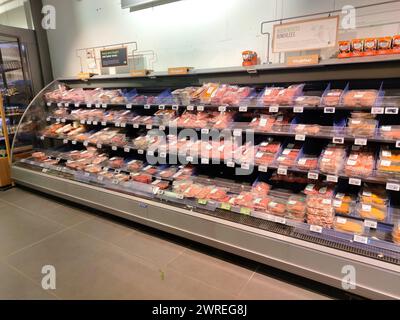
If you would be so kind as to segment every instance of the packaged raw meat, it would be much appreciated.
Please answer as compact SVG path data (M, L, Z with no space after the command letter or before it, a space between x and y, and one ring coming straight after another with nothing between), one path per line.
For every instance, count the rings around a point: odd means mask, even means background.
M295 103L296 106L311 107L316 107L320 105L321 103L321 97L317 96L303 96L296 98Z
M342 96L344 91L340 89L333 89L335 90L330 90L322 99L322 106L325 107L336 107L340 104Z
M313 170L317 169L318 165L319 158L315 156L307 155L302 155L297 161L296 167L300 169L307 170Z
M348 107L373 107L375 104L378 97L378 91L374 90L351 90L346 93L344 97L343 104Z
M203 185L195 184L191 184L183 193L184 197L189 198L197 198L200 193L202 190L203 189Z
M127 166L127 170L131 172L136 172L140 171L143 167L144 165L142 161L137 160L133 160L129 162L128 162Z
M234 106L238 106L248 100L250 96L254 93L254 89L249 87L243 87L241 88L240 88L236 91L232 90L228 90L228 91L224 96L222 99L222 104L226 104Z
M362 136L371 137L375 136L376 130L378 123L378 122L375 118L375 116L370 114L356 113L352 113L352 118L349 119L347 131L349 135L364 137Z
M109 158L107 154L100 154L102 155L95 156L92 161L92 164L97 165L99 165L109 160Z
M296 134L315 135L316 135L320 132L321 128L319 125L312 125L300 124L296 124L298 125L294 125L293 129Z
M400 224L398 223L394 225L392 236L394 243L399 244L400 244Z
M353 195L341 193L337 193L334 198L333 203L334 209L336 214L348 215L352 214L355 208L356 200L356 199Z
M46 160L48 158L45 153L41 152L36 152L32 154L32 158L33 157L35 161L39 161L40 162Z
M203 186L202 190L196 195L196 198L201 200L205 199L208 199L209 195L211 192L216 187L212 186Z
M69 108L58 108L53 112L53 116L57 118L67 118L69 115Z
M346 150L344 146L330 145L322 152L319 165L320 170L324 173L336 175L343 169L345 163L346 155Z
M294 196L296 195L289 197L287 204L287 210L288 218L298 221L304 221L306 217L306 211L307 213L306 206L306 198L301 196Z
M286 204L284 200L280 200L280 199L275 198L270 201L269 201L267 209L268 212L274 215L276 215L284 217L286 214Z
M269 106L277 104L277 98L279 94L285 88L280 88L276 87L278 88L266 88L263 94L262 98L262 102L265 106Z
M335 220L334 224L334 228L336 231L347 232L352 234L356 234L360 235L364 233L365 229L363 222L361 221L356 220L347 218L337 217Z
M171 184L167 181L157 180L152 183L153 186L159 188L159 190L167 190L169 188L169 184Z
M283 166L290 167L295 165L298 157L300 153L300 146L297 146L293 144L289 144L282 152L282 154L278 157L276 161L278 165Z
M381 150L377 167L378 174L383 174L388 175L395 176L400 174L400 151L396 149L391 149L387 147L385 147Z
M364 185L364 187L361 193L360 194L360 202L366 204L371 204L386 207L388 203L388 197L386 192L383 188L373 187L368 185Z
M263 197L255 196L251 207L258 211L266 212L268 208L270 201L271 201L269 197Z
M178 194L183 194L193 183L193 181L191 180L184 180L180 181L174 181L173 184L173 192L177 193Z
M209 194L207 198L211 200L217 201L220 202L229 202L230 198L227 193L228 191L228 189L217 187L215 187Z
M221 112L221 113L212 118L211 121L210 121L213 128L213 129L222 130L229 128L231 124L233 121L233 114L228 112Z
M101 172L102 171L102 167L99 165L91 164L87 166L84 169L85 172L96 174Z
M104 170L99 173L97 174L100 176L106 179L113 179L114 177L114 173L110 171L106 170Z
M369 204L361 203L357 205L356 211L360 217L364 218L365 219L371 219L379 221L385 221L387 217L387 207L371 204Z
M380 136L387 139L400 140L400 126L382 126L379 131Z
M163 179L170 179L177 173L178 169L174 167L170 167L163 170L159 173L159 177Z
M278 153L281 147L281 146L280 142L271 141L269 142L264 142L259 145L258 148L259 151L262 152L274 154Z
M254 195L250 192L242 192L241 194L235 197L232 197L230 200L230 204L232 204L234 206L248 208L253 208L253 203Z
M254 194L258 196L263 196L263 197L267 196L270 190L271 190L271 186L268 184L264 182L258 182L254 184L252 188L252 194Z
M302 85L293 85L287 88L280 91L277 96L276 103L283 106L288 105L293 105L296 98L302 95L303 87L304 89L304 84L300 84Z
M352 151L349 156L346 163L344 172L348 177L355 176L369 177L372 174L375 167L375 160L374 153L365 149L360 148L357 146L353 146Z
M119 157L114 157L109 160L107 166L113 169L121 169L125 164L124 159Z
M203 104L209 104L211 103L211 99L215 91L219 88L219 84L211 83L204 85L204 87L205 87L203 91L200 96L200 102Z
M150 166L144 167L142 171L147 174L152 175L156 175L158 172L158 168L154 166L148 165Z
M147 184L151 184L153 179L152 180L152 176L144 173L132 173L131 176L132 180L140 183Z
M114 176L114 179L120 182L128 182L130 180L130 176L127 174L123 173L119 173Z

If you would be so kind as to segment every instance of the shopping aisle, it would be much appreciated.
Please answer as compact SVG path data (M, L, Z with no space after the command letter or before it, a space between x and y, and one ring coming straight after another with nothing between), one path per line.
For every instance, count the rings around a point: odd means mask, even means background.
M124 221L116 220L96 212L90 212L55 201L22 189L13 189L6 192L0 192L0 299L255 299L328 299L324 295L311 291L309 282L303 287L304 281L296 277L291 277L296 285L279 280L281 273L242 259L199 245ZM57 290L44 292L41 287L42 276L41 271L44 265L53 265L57 272Z

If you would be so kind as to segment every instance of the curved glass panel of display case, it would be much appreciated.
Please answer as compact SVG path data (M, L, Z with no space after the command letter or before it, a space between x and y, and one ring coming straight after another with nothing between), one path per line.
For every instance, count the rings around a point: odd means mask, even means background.
M311 169L308 165L329 152L324 145L315 153L315 144L304 142L306 136L331 141L335 138L354 142L357 138L340 122L328 123L323 127L314 125L309 127L295 121L279 127L274 126L264 130L268 120L263 120L260 108L272 110L276 105L260 106L272 90L256 91L248 87L247 100L223 104L218 103L213 105L212 100L200 101L194 106L186 93L196 91L192 88L186 92L159 91L145 94L131 88L120 88L113 93L95 92L87 93L82 99L82 92L71 92L66 99L55 91L64 87L63 83L56 81L43 90L33 101L22 118L14 142L14 148L20 151L13 156L14 166L85 184L170 205L267 231L375 259L400 266L400 246L395 243L398 239L398 180L375 171L369 175L351 177L344 171L330 175L316 166ZM243 154L232 162L227 161L214 165L212 156L192 154L195 144L190 144L184 156L186 163L158 163L153 166L151 159L157 156L158 160L171 157L171 141L167 148L156 139L157 135L169 130L170 136L188 127L182 117L206 110L214 112L213 117L229 113L233 108L236 113L227 119L221 118L223 129L231 132L233 137L241 136L249 129L253 130L254 143L261 147L255 153L255 163L249 164L243 161ZM302 189L285 190L267 185L278 175L294 177L305 176L301 183ZM291 164L285 159L301 140L301 146L297 163ZM310 105L304 104L304 99L298 99L297 110L325 108L314 101ZM322 177L335 185L331 189L312 184L310 180L318 181ZM212 130L199 119L188 117L198 122L196 134L206 134L205 130ZM303 87L296 87L295 91L287 93L289 98L296 99L304 95ZM375 144L386 141L377 131L371 139ZM268 157L267 152L273 153L273 161L265 165L257 161ZM250 175L235 174L234 168L244 170L254 169ZM341 193L341 189L354 189L353 198ZM390 200L381 194L386 190L396 193ZM294 101L279 107L295 109ZM273 146L272 137L280 137L279 144ZM378 102L380 94L378 90L374 93ZM330 196L321 196L327 192L333 192ZM245 115L249 118L247 123L242 119ZM389 128L383 129L386 133L394 128ZM154 136L148 134L156 128ZM74 88L84 87L75 84Z

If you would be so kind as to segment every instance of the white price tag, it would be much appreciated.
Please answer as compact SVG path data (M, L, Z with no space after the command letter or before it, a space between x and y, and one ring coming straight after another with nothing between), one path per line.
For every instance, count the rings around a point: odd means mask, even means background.
M159 110L165 110L165 105L159 105Z
M151 105L147 104L145 106L144 104L144 109L148 110L151 109Z
M369 243L369 239L366 237L358 235L354 235L354 239L353 237L354 242L365 244L368 244Z
M203 129L202 128L201 133L205 135L209 134L210 130L208 129Z
M166 127L164 125L160 125L159 128L160 131L165 131L166 129Z
M194 160L195 159L191 156L189 156L186 158L187 162L193 162Z
M81 124L83 125L87 122L85 120L81 120L80 123Z
M166 158L167 156L166 152L161 152L160 155L161 158Z
M96 126L98 125L98 121L93 121L92 124Z
M318 180L319 178L319 174L314 172L309 172L308 175L308 179L313 180Z
M288 168L283 167L279 167L278 170L278 175L282 175L286 176L288 173Z
M243 133L242 129L235 129L233 133L233 136L237 137L241 137L242 135L242 131Z
M250 165L247 163L243 163L241 166L242 169L245 170L250 170Z
M355 145L360 146L366 146L368 144L368 140L363 138L359 138L355 139Z
M228 161L227 163L227 167L232 168L236 167L235 166L235 163L232 161Z
M88 120L86 123L88 124L86 125L91 125L92 123L92 122Z
M148 130L152 130L153 126L150 124L151 125L146 125L146 129Z
M138 150L138 152L137 150L138 154L143 155L144 154L144 150Z
M125 147L124 150L125 153L129 153L130 152L130 148L129 147Z
M57 107L62 107L62 103L57 103Z
M377 221L365 220L364 222L364 226L369 228L372 229L377 229L378 225Z
M172 110L176 111L179 110L179 105L173 105L172 108Z
M119 150L118 149L118 147L116 146L112 146L112 150L115 151Z
M333 143L336 144L344 144L344 138L342 137L334 137L333 139Z
M372 206L371 205L363 204L362 207L362 211L369 212L373 211L372 210Z
M88 103L86 105L87 108L91 108L92 106L92 104Z
M51 102L47 102L46 106L47 105L49 107L52 105Z
M248 107L246 106L243 106L239 107L239 112L240 112L244 113L248 111Z
M75 145L77 144L77 141L73 140L75 141L72 141L72 144Z
M397 114L395 115L399 114L399 109L396 107L387 107L385 111L385 114Z
M122 123L120 124L121 128L126 128L126 123Z
M64 105L65 107L69 107L70 104L69 103L65 103Z
M396 144L396 148L400 148L400 141L397 141Z
M340 208L342 206L343 202L340 200L334 200L333 202L333 206L336 208Z
M204 106L197 106L197 111L202 112L205 110Z
M77 108L81 105L78 103L76 103L74 104L75 108Z
M287 220L285 218L279 217L275 217L275 222L281 224L285 225L287 224Z
M102 127L103 126L107 126L107 122L103 122L105 121L101 122Z
M43 170L42 168L42 173L47 173L48 171L48 169L44 168Z
M97 179L98 181L102 182L104 179L104 177L102 176L98 176Z
M299 134L295 136L295 140L298 141L304 141L306 140L306 136L302 134Z
M116 122L115 125L115 127L120 127L122 125L118 122Z
M51 117L47 117L46 120L48 122L50 122L51 121Z
M139 124L135 123L134 125L133 123L133 128L138 129L139 128Z
M337 183L338 181L338 176L328 175L327 177L327 181L330 182Z
M399 192L400 190L400 184L396 183L387 183L386 188L386 189L390 191L394 191Z
M295 108L294 106L293 112L296 113L303 113L304 111L304 107L300 106L296 106Z
M127 104L126 107L128 109L132 109L132 104Z
M327 114L334 114L336 112L336 108L334 107L325 107L324 109L324 113Z
M354 178L350 178L349 180L349 184L353 186L361 186L361 179Z
M82 143L84 144L83 145L86 147L90 144L86 141Z
M97 103L96 102L95 107L96 109L100 109L101 108L101 104Z
M62 118L61 121L61 123L66 123L66 119L64 118Z
M219 112L226 112L227 109L226 106L221 106L218 108Z
M68 139L64 139L63 142L63 144L68 144L69 140L68 142Z
M259 172L263 172L264 173L268 172L268 167L266 166L259 166L258 169Z
M154 156L154 151L150 150L146 153L150 156Z
M376 114L374 115L379 114L384 114L384 108L380 107L375 107L371 109L371 114Z
M95 146L99 149L102 149L102 144L98 144Z
M100 106L104 109L107 109L108 105L107 104L103 104Z
M201 160L201 164L208 165L210 161L209 160L208 158L202 158Z
M323 228L321 226L311 225L310 227L310 231L316 233L322 234Z
M187 110L190 111L194 111L195 107L193 105L189 105L188 107L187 105Z
M269 112L272 113L278 113L279 111L279 106L272 106L270 107L269 108Z

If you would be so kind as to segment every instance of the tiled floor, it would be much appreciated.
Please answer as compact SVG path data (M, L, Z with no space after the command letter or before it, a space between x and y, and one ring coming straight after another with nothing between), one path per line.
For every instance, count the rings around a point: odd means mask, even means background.
M287 282L274 272L253 262L227 254L121 220L112 219L106 215L96 213L67 205L28 191L16 188L5 192L0 192L0 299L203 299L328 299L328 297L312 291L313 282L308 288ZM44 265L53 265L56 269L56 291L43 291L41 284L43 276L41 272Z

